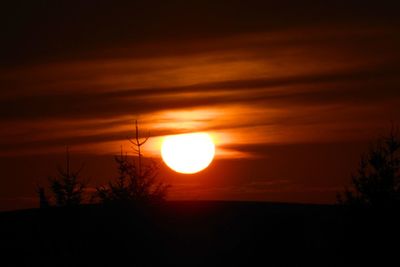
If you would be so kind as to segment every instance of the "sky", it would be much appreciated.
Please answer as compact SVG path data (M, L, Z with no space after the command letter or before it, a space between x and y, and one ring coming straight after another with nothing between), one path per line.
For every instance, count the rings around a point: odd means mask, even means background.
M83 162L85 166L83 174L89 179L92 188L116 176L113 156L121 150L131 151L128 139L134 136L133 120L138 120L142 134L151 136L143 154L159 160L161 139L167 135L190 132L209 132L217 144L216 158L209 168L195 175L176 174L160 163L160 176L171 184L170 199L201 199L252 200L313 203L334 203L336 194L349 184L351 172L355 171L359 157L372 141L386 132L392 123L399 123L400 107L400 31L399 4L395 1L297 1L193 1L14 1L3 4L0 13L1 44L0 53L0 210L38 206L34 186L47 180L64 161L63 155L66 145L70 147L72 159L77 166Z

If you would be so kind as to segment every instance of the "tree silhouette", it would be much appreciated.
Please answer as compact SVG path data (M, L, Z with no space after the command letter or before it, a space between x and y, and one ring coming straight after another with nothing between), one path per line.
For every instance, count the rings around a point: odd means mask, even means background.
M357 174L352 175L352 190L345 189L344 196L338 195L339 202L347 204L380 207L388 207L400 204L400 142L398 128L393 127L387 136L380 139L372 146L368 153L361 156Z
M137 121L135 121L135 139L129 140L133 145L133 151L136 159L130 159L126 154L124 155L121 148L121 154L115 158L119 174L116 182L109 182L108 185L97 187L96 196L104 203L150 203L161 202L165 200L169 185L166 184L158 180L158 164L152 160L148 159L144 161L142 153L142 146L148 141L149 136L140 139Z
M58 177L52 178L54 177L49 178L50 182L50 188L55 198L56 206L75 206L81 204L83 198L83 194L86 184L82 182L79 176L83 166L79 169L73 172L70 168L70 161L69 150L67 146L66 155L66 168L58 167Z

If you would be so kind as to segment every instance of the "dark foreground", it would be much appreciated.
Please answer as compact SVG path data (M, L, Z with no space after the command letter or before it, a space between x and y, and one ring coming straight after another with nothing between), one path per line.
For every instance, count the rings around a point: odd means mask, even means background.
M188 266L382 266L399 266L400 230L399 221L393 212L370 212L345 210L341 207L329 206L236 202L200 202L171 202L158 209L123 208L94 206L84 206L77 208L62 208L30 210L0 213L0 266L169 266L173 265Z

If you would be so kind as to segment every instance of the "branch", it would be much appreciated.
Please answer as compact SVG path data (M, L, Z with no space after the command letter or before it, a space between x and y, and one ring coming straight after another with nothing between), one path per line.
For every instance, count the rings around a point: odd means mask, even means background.
M143 142L139 142L139 146L141 146L146 143L150 136L147 136Z

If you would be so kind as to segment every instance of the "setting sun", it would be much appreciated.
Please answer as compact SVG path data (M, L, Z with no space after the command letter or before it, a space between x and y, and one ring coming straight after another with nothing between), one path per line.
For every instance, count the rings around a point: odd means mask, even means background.
M181 173L190 174L198 172L206 168L213 160L215 152L215 145L210 135L206 133L192 133L188 134L183 134L165 137L162 144L161 153L163 160L166 164L169 167L175 171Z

